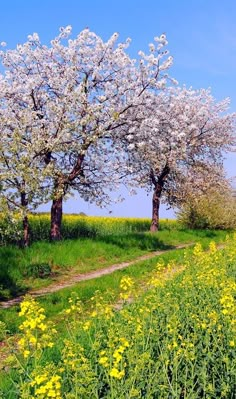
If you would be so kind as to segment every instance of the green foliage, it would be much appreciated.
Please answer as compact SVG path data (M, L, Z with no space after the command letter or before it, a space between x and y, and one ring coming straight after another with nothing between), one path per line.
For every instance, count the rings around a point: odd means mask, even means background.
M20 243L20 242L22 238L22 221L19 214L10 214L2 212L0 212L0 245L15 244Z
M231 192L226 190L225 192L221 193L213 189L212 189L197 197L188 197L178 214L178 221L182 223L185 227L195 229L236 229L236 199L233 197Z

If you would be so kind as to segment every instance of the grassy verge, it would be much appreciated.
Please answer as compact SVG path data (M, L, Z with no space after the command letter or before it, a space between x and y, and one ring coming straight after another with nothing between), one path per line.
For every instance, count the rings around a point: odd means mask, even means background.
M155 268L157 261L163 260L165 265L174 261L181 265L184 258L184 253L191 253L191 249L186 250L174 250L148 260L137 263L127 268L102 277L91 280L81 282L70 288L65 288L59 291L38 298L39 303L45 308L47 316L57 322L58 316L67 304L72 292L77 293L84 305L89 307L89 301L98 290L108 301L111 296L118 297L120 280L124 276L129 276L136 282L137 286L142 283ZM163 231L162 235L164 242L174 243L171 245L176 245L185 242L201 241L202 247L206 249L213 237L215 242L221 242L225 239L226 233L221 231L214 232L198 231L185 231L181 232L173 231ZM8 309L0 309L0 320L5 323L10 333L16 333L19 323L17 315L19 311L19 304ZM154 241L155 235L146 235ZM158 233L159 238L162 232ZM123 236L119 238L123 241ZM158 248L163 249L163 245ZM60 243L64 245L66 243Z
M156 234L146 233L130 233L119 235L112 234L95 238L83 238L75 240L66 240L57 243L41 242L37 242L27 249L23 250L13 246L0 247L0 299L5 299L17 296L30 290L48 286L53 282L59 281L69 275L78 274L100 269L112 264L134 259L139 256L145 253L157 250L169 249L179 244L200 241L207 242L212 239L219 241L225 237L226 232L218 231L197 231L179 230L175 228L171 230L166 228Z
M113 300L118 298L120 281L125 276L129 276L136 282L137 286L145 280L151 271L155 269L157 262L162 259L166 265L170 261L176 260L180 264L186 251L179 249L181 250L174 250L170 252L148 260L139 262L126 268L95 279L81 282L72 287L63 289L54 293L37 298L37 300L45 309L48 318L56 323L60 323L61 318L60 314L67 305L70 297L74 294L78 296L84 305L85 309L91 307L89 302L96 292L99 292L108 301L112 298ZM17 332L20 321L18 316L20 305L16 305L7 309L0 309L0 321L4 322L10 334ZM63 325L62 327L58 329L63 329Z

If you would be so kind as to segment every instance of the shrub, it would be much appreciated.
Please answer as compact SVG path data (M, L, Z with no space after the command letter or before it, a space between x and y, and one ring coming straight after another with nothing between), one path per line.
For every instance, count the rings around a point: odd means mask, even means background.
M178 219L185 227L195 229L234 229L236 228L236 200L230 191L220 193L214 189L208 190L208 192L197 197L189 197L182 206L177 215Z

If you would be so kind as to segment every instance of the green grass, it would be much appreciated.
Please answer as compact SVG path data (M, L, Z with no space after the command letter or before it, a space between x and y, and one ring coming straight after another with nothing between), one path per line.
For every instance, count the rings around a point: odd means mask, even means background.
M151 259L134 264L125 269L91 280L81 282L72 287L64 289L37 299L44 307L49 318L58 319L58 314L67 306L69 298L74 291L78 295L83 303L89 301L96 291L100 291L107 299L112 295L118 294L119 290L119 284L122 276L131 276L139 285L156 266L157 261L163 259L166 264L171 260L174 260L181 264L184 252L191 252L191 248L186 250L173 250L167 253ZM189 242L202 242L203 248L207 247L210 241L220 242L224 240L226 233L221 231L212 232L202 231L163 231L156 234L147 233L142 236L142 244L145 248L140 251L138 245L141 241L136 235L131 235L129 240L124 245L122 236L117 238L117 247L113 242L110 255L113 263L112 252L115 246L117 251L121 251L122 256L115 259L117 263L128 258L129 253L128 249L133 250L130 254L131 258L138 254L158 249L169 248L173 245ZM0 320L4 322L11 333L16 332L19 322L17 315L20 307L17 305L9 309L0 309ZM34 249L38 247L42 250L42 256L46 256L44 250L48 248L51 257L53 253L53 246L57 257L60 252L60 248L66 248L70 241L60 243L55 244L43 243L37 243L27 250L32 254L36 253ZM97 258L91 263L92 269L88 265L86 271L101 267L104 267L104 263L96 265L94 263L98 257L98 247L99 241L91 241L95 249L93 253ZM80 244L83 250L78 253L85 253L84 262L86 262L86 254L85 245L82 246L80 241L72 241L71 244ZM91 250L90 241L85 240L88 246L87 251L91 254ZM159 246L154 245L156 239ZM108 238L115 241L115 237ZM136 248L132 246L136 241ZM143 237L146 237L146 245ZM37 284L39 279L35 279ZM47 283L51 282L48 278ZM77 259L78 254L74 257ZM167 243L164 246L163 242ZM162 237L163 241L159 239Z
M59 278L63 275L74 273L84 273L106 267L108 265L132 259L146 252L162 249L169 249L173 244L170 236L165 242L159 237L144 233L142 234L135 233L125 236L109 236L102 239L93 239L67 240L55 243L43 242L39 242L32 244L32 246L24 250L12 246L0 248L0 285L2 285L2 298L7 297L12 297L33 288L37 288L49 285L52 281ZM38 265L49 265L52 273L44 278L38 278L35 274L35 270Z
M5 299L14 297L21 294L26 293L31 289L36 289L50 285L54 281L58 281L67 275L84 273L100 269L112 264L134 259L139 256L145 253L157 250L170 249L179 244L199 241L220 240L227 234L221 231L198 231L170 229L166 228L155 234L130 232L130 233L117 235L111 234L94 238L83 238L71 240L66 240L55 243L41 241L33 243L28 249L21 249L14 246L10 246L0 247L0 299Z
M63 321L62 311L68 307L68 301L71 296L75 294L79 297L83 304L85 309L90 310L90 301L96 292L99 292L103 297L105 301L117 299L120 291L120 282L123 276L130 276L135 282L137 286L137 290L140 290L139 286L142 286L143 281L148 279L148 277L155 268L158 261L163 260L166 265L171 261L175 261L181 265L186 250L180 249L178 249L145 261L141 261L124 269L116 271L111 274L102 276L102 277L81 282L70 288L65 288L54 293L43 296L37 297L37 301L45 308L46 312L47 318L55 323L60 334L65 335L66 331L65 325ZM7 309L0 309L0 321L4 322L10 335L17 333L19 325L21 321L18 316L20 305L16 305ZM191 252L191 248L186 251Z

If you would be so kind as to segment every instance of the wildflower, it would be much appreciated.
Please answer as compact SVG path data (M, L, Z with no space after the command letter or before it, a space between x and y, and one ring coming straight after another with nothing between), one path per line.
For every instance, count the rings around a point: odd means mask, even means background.
M97 311L93 311L91 314L91 317L95 318L97 315L98 314Z
M88 331L91 325L91 321L89 320L85 322L84 322L83 326L83 330L86 331Z
M122 277L121 281L120 282L120 288L122 292L120 294L120 298L124 300L126 300L128 299L130 295L134 284L133 280L129 277Z
M70 307L64 310L64 313L67 315L71 314L80 313L82 312L82 307L81 302L79 298L76 294L77 293L72 293L72 297L69 298L68 301L70 305Z
M124 291L126 291L130 289L134 284L133 280L129 277L122 277L120 284L120 288Z
M108 367L109 365L108 359L109 360L107 356L104 356L100 357L100 358L98 362L100 364L104 367Z
M22 332L25 335L19 339L18 343L19 349L22 353L24 358L27 358L34 353L47 347L51 347L54 345L51 338L56 332L56 331L49 322L45 322L45 317L44 310L32 297L27 297L21 304L21 310L19 314L21 317L25 317L25 319L21 324L19 328ZM50 335L46 332L50 330Z
M215 254L217 252L217 248L215 243L213 240L211 243L210 241L209 250L210 254Z
M122 360L122 356L121 353L123 352L123 348L122 347L118 349L114 352L113 356L115 360L116 365L117 364Z
M202 255L203 251L202 247L200 243L197 243L194 248L193 251L193 255L196 257L198 257Z
M53 365L48 365L44 371L40 370L36 370L34 371L32 376L33 378L31 382L30 381L30 385L34 390L34 394L33 398L37 399L52 398L60 399L62 398L61 393L61 376L57 374L52 374L54 368Z
M28 350L24 350L23 352L23 356L24 358L28 358L30 354L30 351Z
M124 370L119 371L117 368L112 368L109 374L110 376L115 378L120 379L123 377L124 377L125 373Z

